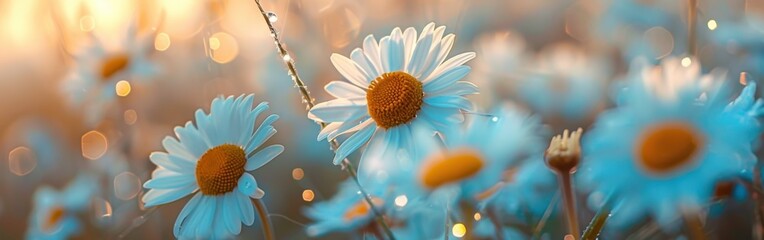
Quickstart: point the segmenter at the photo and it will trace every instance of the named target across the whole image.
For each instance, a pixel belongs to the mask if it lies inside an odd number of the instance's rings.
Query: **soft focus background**
[[[58,189],[85,171],[97,176],[100,191],[90,209],[81,239],[113,238],[128,229],[133,221],[145,217],[148,221],[128,232],[127,239],[172,239],[172,224],[188,198],[161,207],[155,212],[146,213],[139,202],[145,182],[155,166],[148,161],[149,153],[162,150],[161,140],[187,121],[192,120],[195,109],[207,109],[215,96],[255,93],[257,101],[270,101],[272,112],[282,116],[275,125],[279,132],[270,142],[286,145],[286,152],[254,174],[266,193],[265,200],[273,216],[277,236],[286,239],[307,239],[301,224],[309,222],[300,211],[313,202],[327,199],[337,191],[338,183],[348,176],[331,162],[332,154],[327,143],[315,141],[319,127],[306,118],[306,110],[275,49],[269,32],[253,0],[6,0],[0,1],[0,149],[0,239],[20,239],[25,235],[35,189],[46,184]],[[718,67],[729,70],[731,76],[740,71],[749,71],[752,80],[764,75],[764,0],[698,0],[697,58],[688,58],[687,2],[674,0],[545,0],[541,1],[393,0],[262,0],[265,9],[274,13],[275,24],[298,67],[299,73],[319,102],[329,99],[322,86],[341,77],[328,60],[331,53],[349,54],[369,33],[381,38],[395,27],[422,27],[432,21],[457,35],[453,53],[477,51],[477,59],[469,63],[473,70],[466,78],[481,87],[481,94],[471,97],[481,111],[510,100],[539,114],[554,132],[566,128],[590,126],[596,113],[613,104],[609,91],[637,56],[654,63],[672,54],[684,65],[702,64],[704,73]],[[149,53],[145,61],[157,69],[145,79],[124,79],[127,83],[113,85],[117,100],[105,107],[99,120],[88,121],[88,109],[71,105],[63,81],[78,66],[75,57],[96,40],[107,49],[119,49],[125,41],[144,44]],[[261,239],[260,226],[243,227],[241,238]],[[547,80],[572,77],[573,81],[551,81]],[[335,239],[343,235],[330,235],[325,239]]]

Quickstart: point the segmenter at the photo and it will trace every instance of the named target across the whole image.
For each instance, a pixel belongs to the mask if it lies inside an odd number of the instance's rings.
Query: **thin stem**
[[[280,55],[287,68],[288,72],[299,92],[308,110],[314,107],[314,100],[311,96],[306,86],[299,76],[293,59],[280,40],[279,35],[266,13],[259,0],[254,0],[265,22],[268,27],[275,44]],[[342,162],[342,169],[348,173],[359,188],[359,190],[370,207],[375,216],[375,220],[383,229],[390,239],[395,240],[393,233],[387,225],[384,220],[383,214],[377,209],[368,193],[363,188],[358,180],[357,173],[355,169],[349,160],[346,157]],[[329,141],[332,149],[334,151],[339,148],[339,143],[334,139]],[[328,124],[321,122],[316,123],[320,125],[321,129],[325,128]]]
[[[502,224],[495,213],[495,209],[492,209],[486,212],[486,213],[493,224],[496,232],[495,232],[497,239],[505,239],[504,236],[503,228]],[[467,238],[470,239],[472,238]]]
[[[275,232],[273,226],[269,217],[268,211],[265,205],[261,199],[253,199],[252,201],[256,209],[262,224],[263,233],[266,240],[275,240]]]
[[[755,211],[754,216],[754,221],[753,232],[754,236],[761,237],[764,233],[764,209],[762,206],[762,196],[761,192],[762,188],[762,176],[761,172],[762,162],[761,160],[757,160],[757,162],[754,166],[753,173],[753,179],[751,195],[754,201],[754,207]]]
[[[577,217],[576,208],[575,198],[573,190],[571,175],[569,172],[559,171],[558,176],[560,187],[563,197],[565,211],[567,218],[569,234],[573,235],[575,238],[579,238],[580,234]]]
[[[543,229],[551,215],[553,211],[557,205],[558,200],[559,202],[560,193],[556,192],[546,209],[544,213],[534,229],[531,239],[540,239],[540,236]]]
[[[591,221],[585,230],[581,238],[581,239],[586,240],[593,240],[597,239],[605,224],[610,215],[612,209],[612,205],[610,200],[606,200],[605,204],[601,207],[595,216]]]
[[[692,56],[696,56],[696,46],[697,40],[696,36],[697,26],[697,0],[688,0],[688,54]]]
[[[131,225],[127,227],[124,231],[117,236],[117,239],[123,239],[130,233],[135,229],[144,224],[153,213],[155,213],[159,206],[149,208],[144,214],[132,220]]]

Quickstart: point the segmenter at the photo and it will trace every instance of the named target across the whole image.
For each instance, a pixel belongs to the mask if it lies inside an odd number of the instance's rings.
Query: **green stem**
[[[253,203],[256,209],[262,224],[263,233],[266,240],[275,240],[275,232],[273,226],[269,217],[268,211],[265,205],[261,199],[252,199]]]
[[[608,198],[605,203],[599,210],[595,216],[591,221],[585,230],[581,238],[581,239],[586,240],[593,240],[597,239],[611,213],[612,207]]]

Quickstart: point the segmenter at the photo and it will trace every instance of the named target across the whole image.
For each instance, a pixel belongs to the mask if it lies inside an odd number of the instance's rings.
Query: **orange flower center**
[[[238,146],[230,144],[224,144],[213,148],[204,153],[199,160],[196,167],[196,178],[201,192],[206,195],[217,195],[231,192],[237,186],[238,180],[245,171],[244,167],[246,163],[246,155],[243,149]]]
[[[100,72],[102,80],[108,80],[108,79],[124,69],[129,65],[130,61],[129,56],[123,53],[111,55],[104,60],[101,66]]]
[[[343,216],[345,221],[350,221],[354,219],[367,216],[372,213],[370,206],[363,198],[360,201],[348,209]],[[379,206],[383,205],[383,200],[376,198],[372,198],[372,202],[373,202],[375,206]]]
[[[389,128],[406,123],[415,118],[418,112],[422,108],[424,93],[422,83],[412,76],[407,73],[398,71],[383,74],[371,82],[366,95],[368,110],[370,115],[380,127]]]
[[[51,208],[49,213],[48,214],[47,218],[43,224],[43,229],[47,231],[51,231],[55,229],[63,218],[65,214],[65,210],[63,207],[59,206],[54,206],[56,207]]]
[[[670,122],[654,126],[645,133],[637,149],[638,160],[644,168],[653,173],[666,173],[688,164],[692,161],[700,149],[704,139],[693,127],[685,123],[675,122]]]
[[[460,150],[449,153],[436,155],[431,162],[422,169],[421,174],[421,181],[424,186],[428,188],[433,189],[446,184],[456,182],[470,177],[476,174],[483,168],[484,162],[480,154],[474,151],[468,150]]]

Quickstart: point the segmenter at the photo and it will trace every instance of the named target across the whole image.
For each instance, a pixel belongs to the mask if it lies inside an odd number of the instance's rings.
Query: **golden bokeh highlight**
[[[461,223],[456,223],[452,228],[452,233],[454,237],[460,238],[466,235],[466,232],[467,230],[465,225]]]
[[[292,171],[292,177],[294,180],[298,180],[298,181],[303,179],[304,177],[304,172],[302,168],[294,168]]]
[[[685,57],[681,59],[681,65],[684,67],[689,67],[692,63],[692,61],[690,57]]]
[[[125,80],[121,80],[116,83],[115,88],[116,94],[121,97],[125,97],[129,95],[132,89],[132,88],[129,82]]]
[[[131,172],[123,172],[115,176],[113,181],[114,187],[114,193],[116,197],[122,200],[128,200],[132,199],[137,196],[142,189],[141,182],[137,175],[136,175]]]
[[[712,19],[708,21],[707,24],[708,29],[712,31],[716,29],[718,26],[717,22],[713,19]]]
[[[171,40],[168,34],[163,32],[158,34],[155,38],[154,45],[155,49],[159,51],[166,51],[171,45]]]
[[[106,137],[101,133],[97,131],[93,130],[86,133],[81,137],[81,145],[82,155],[86,158],[91,160],[95,160],[103,156],[106,152],[108,147],[108,143]]]
[[[408,200],[407,196],[403,195],[399,195],[401,196],[397,196],[394,200],[395,205],[398,207],[403,207],[407,205]]]
[[[125,124],[132,125],[136,123],[138,118],[137,112],[133,109],[129,109],[125,111],[123,116]]]
[[[239,47],[237,42],[235,38],[227,33],[223,32],[219,32],[212,35],[209,40],[210,55],[213,60],[218,63],[223,64],[230,62],[235,59],[238,55],[239,51]]]
[[[304,201],[309,202],[313,201],[315,196],[314,192],[312,190],[308,189],[307,189],[302,192],[302,197]]]
[[[37,165],[37,161],[35,156],[33,152],[29,148],[25,147],[17,147],[12,150],[9,153],[8,159],[9,169],[12,173],[19,176],[23,176],[28,174],[34,170]]]
[[[482,219],[482,215],[479,213],[475,213],[473,216],[474,220],[477,221],[478,221]]]

